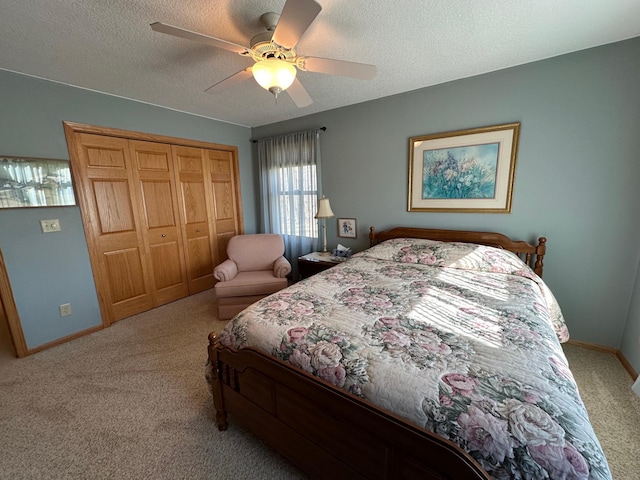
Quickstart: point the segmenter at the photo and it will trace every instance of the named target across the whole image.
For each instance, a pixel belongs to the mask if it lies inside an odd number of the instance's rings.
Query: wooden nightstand
[[[325,256],[321,256],[319,252],[313,252],[308,254],[298,257],[298,268],[299,280],[309,277],[315,274],[330,268],[342,262],[331,255]]]

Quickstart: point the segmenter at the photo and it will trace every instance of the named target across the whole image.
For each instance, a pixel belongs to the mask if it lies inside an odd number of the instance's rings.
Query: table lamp
[[[323,195],[321,199],[318,200],[318,208],[317,213],[314,218],[318,219],[322,219],[323,222],[322,226],[323,230],[323,251],[319,254],[323,256],[328,256],[326,234],[326,219],[329,218],[334,217],[334,214],[331,208],[330,203],[328,198]]]

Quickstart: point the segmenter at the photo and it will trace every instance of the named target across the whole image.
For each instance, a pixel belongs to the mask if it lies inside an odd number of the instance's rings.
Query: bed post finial
[[[540,237],[538,240],[538,244],[536,248],[536,259],[534,267],[534,271],[538,276],[542,277],[543,267],[543,260],[546,253],[546,244],[547,240],[546,237]]]
[[[370,246],[371,248],[374,244],[375,236],[375,227],[371,225],[369,234]]]

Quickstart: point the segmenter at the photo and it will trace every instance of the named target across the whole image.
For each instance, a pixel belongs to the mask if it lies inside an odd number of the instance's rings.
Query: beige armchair
[[[291,272],[291,265],[284,255],[284,242],[282,236],[275,234],[256,234],[252,235],[239,235],[231,238],[227,247],[228,258],[214,269],[214,277],[218,280],[214,288],[218,303],[218,319],[223,320],[230,319],[245,308],[259,300],[288,286],[288,280],[286,276]]]

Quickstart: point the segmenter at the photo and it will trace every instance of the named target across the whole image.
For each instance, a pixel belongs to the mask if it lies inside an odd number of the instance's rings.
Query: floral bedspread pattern
[[[542,280],[513,253],[492,247],[411,239],[393,239],[355,255],[346,262],[289,287],[254,304],[233,319],[219,337],[223,344],[236,349],[249,346],[262,350],[455,442],[471,454],[494,478],[551,479],[611,479],[607,462],[592,428],[559,342],[568,340],[568,333],[556,300]]]

